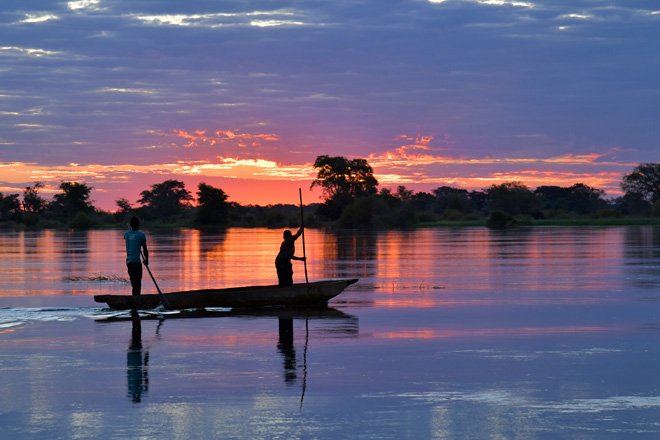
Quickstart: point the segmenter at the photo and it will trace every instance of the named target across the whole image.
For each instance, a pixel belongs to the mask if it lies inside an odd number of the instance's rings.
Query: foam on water
[[[4,308],[0,309],[0,329],[14,327],[27,324],[34,322],[70,322],[82,319],[104,319],[130,316],[130,311],[118,311],[100,307],[84,307],[58,308],[47,307],[43,308]],[[141,317],[166,315],[178,314],[180,311],[169,311],[155,309],[138,312]]]
[[[45,307],[43,308],[6,308],[0,309],[0,326],[4,326],[19,321],[74,321],[88,315],[100,313],[104,310],[102,307],[84,307],[62,308]]]
[[[586,399],[569,399],[562,401],[542,401],[507,390],[492,389],[483,391],[465,392],[448,391],[444,392],[413,392],[407,393],[370,395],[365,397],[397,397],[410,399],[432,404],[442,404],[462,402],[466,402],[513,408],[523,408],[540,412],[575,413],[594,413],[643,409],[660,409],[660,396],[628,395]]]

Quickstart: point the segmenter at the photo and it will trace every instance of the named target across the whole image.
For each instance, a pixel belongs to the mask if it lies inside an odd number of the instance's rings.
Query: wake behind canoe
[[[254,308],[272,306],[298,306],[326,304],[329,300],[340,294],[346,287],[357,282],[356,279],[338,279],[296,284],[289,287],[280,287],[276,285],[235,287],[222,289],[207,289],[164,293],[172,309],[191,309],[209,307]],[[138,296],[122,295],[94,295],[95,302],[105,303],[111,308],[119,310],[134,309],[152,309],[157,307],[161,302],[158,294],[146,294]]]

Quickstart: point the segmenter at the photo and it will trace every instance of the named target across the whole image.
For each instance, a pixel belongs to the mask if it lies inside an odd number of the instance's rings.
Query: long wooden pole
[[[305,239],[304,226],[303,226],[302,235],[303,250],[304,264],[306,283],[309,283],[308,276],[306,261],[305,243]],[[304,225],[303,206],[302,201],[302,195],[301,188],[299,188],[300,205],[301,215],[301,227],[303,224]]]
[[[171,310],[171,306],[169,302],[165,296],[161,291],[148,265],[146,263],[145,266],[155,285],[159,295],[159,297],[164,308],[168,310]],[[143,260],[144,258],[144,254],[142,254]]]

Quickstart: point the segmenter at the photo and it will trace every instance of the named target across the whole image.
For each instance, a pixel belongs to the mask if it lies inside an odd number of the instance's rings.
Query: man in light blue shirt
[[[144,259],[144,264],[148,266],[148,260],[149,254],[146,242],[146,236],[143,232],[139,231],[140,223],[138,217],[132,217],[130,221],[131,230],[125,232],[124,237],[126,244],[127,259],[126,261],[128,272],[132,287],[132,295],[141,295],[141,289],[142,269],[141,254],[143,251]]]

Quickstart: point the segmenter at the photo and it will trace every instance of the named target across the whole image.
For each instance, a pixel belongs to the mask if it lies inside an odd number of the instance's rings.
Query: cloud
[[[277,134],[258,134],[242,133],[237,130],[218,130],[211,132],[204,130],[197,130],[190,132],[178,129],[173,129],[167,132],[159,133],[160,136],[184,140],[183,147],[188,148],[206,146],[218,146],[224,144],[228,144],[242,148],[252,146],[259,146],[266,142],[276,142],[280,140]]]
[[[51,20],[56,20],[60,18],[58,16],[50,13],[27,13],[24,19],[17,22],[18,24],[31,23],[40,23],[45,22]]]
[[[0,94],[0,162],[29,164],[56,180],[86,170],[99,191],[107,189],[105,182],[127,182],[167,173],[192,179],[208,176],[231,179],[302,178],[318,154],[368,158],[377,170],[381,181],[418,185],[448,182],[469,187],[509,177],[538,182],[614,174],[630,171],[630,164],[657,161],[660,62],[649,54],[656,53],[660,15],[652,1],[630,1],[468,0],[389,2],[385,8],[376,0],[345,2],[210,2],[195,0],[177,2],[81,0],[31,3],[31,10],[19,2],[5,2],[0,6],[3,41],[0,51],[2,83]],[[41,174],[23,174],[26,182]]]
[[[67,2],[67,7],[72,10],[77,11],[82,9],[97,10],[99,9],[99,5],[101,4],[101,0],[76,0]]]
[[[108,92],[127,93],[141,94],[148,95],[152,95],[158,92],[154,90],[143,89],[131,88],[117,88],[105,87],[107,88],[100,89],[99,92],[104,93]]]
[[[534,8],[534,3],[512,0],[463,0],[476,3],[483,5],[496,6],[509,6],[529,8]]]
[[[466,3],[475,3],[480,5],[493,6],[508,6],[528,8],[534,8],[535,4],[534,3],[515,0],[428,0],[429,2],[434,4],[453,3],[463,2]]]
[[[48,50],[46,49],[29,48],[13,46],[0,46],[0,56],[22,56],[26,55],[30,57],[47,57],[51,56],[62,55],[63,53],[59,51]]]
[[[159,14],[153,15],[131,14],[130,17],[134,19],[150,25],[215,28],[242,26],[268,27],[287,26],[300,26],[312,24],[304,21],[303,16],[300,12],[288,9],[265,11],[239,12],[233,13],[223,12],[200,14]]]

